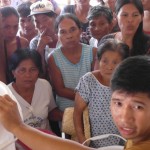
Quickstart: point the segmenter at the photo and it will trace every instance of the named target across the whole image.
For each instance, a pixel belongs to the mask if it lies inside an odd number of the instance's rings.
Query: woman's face
[[[31,59],[26,59],[28,60],[23,60],[18,66],[12,73],[13,73],[15,80],[16,78],[16,83],[19,88],[19,86],[21,87],[28,88],[32,88],[34,87],[38,77],[39,73],[39,71],[37,67]]]
[[[64,18],[66,19],[63,19],[60,23],[58,27],[58,37],[60,41],[61,42],[63,47],[68,48],[75,47],[79,44],[81,31],[78,27],[74,20],[68,18]]]
[[[143,18],[144,17],[140,14],[139,10],[134,6],[136,5],[131,4],[127,4],[123,6],[120,10],[117,15],[118,24],[122,33],[122,34],[127,35],[129,35],[134,36]]]
[[[10,41],[14,39],[15,38],[18,31],[18,27],[19,19],[17,16],[13,15],[9,16],[5,18],[3,18],[3,25],[4,39]]]
[[[89,26],[90,32],[92,36],[93,37],[99,41],[101,38],[107,34],[109,34],[112,29],[112,26],[114,26],[110,23],[108,21],[105,16],[98,16],[100,17],[93,18],[93,19],[89,21]]]
[[[99,68],[101,72],[102,76],[108,79],[110,79],[114,70],[118,64],[122,61],[122,56],[117,52],[109,51],[107,51],[103,53],[99,63]]]

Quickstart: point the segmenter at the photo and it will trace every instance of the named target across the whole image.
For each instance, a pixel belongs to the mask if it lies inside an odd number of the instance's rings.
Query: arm
[[[86,139],[84,133],[83,118],[83,112],[87,105],[83,99],[77,91],[75,98],[75,102],[74,111],[73,117],[75,129],[79,143],[83,143]]]
[[[51,37],[50,35],[46,35],[48,31],[49,32],[51,32],[46,30],[48,29],[45,29],[39,36],[38,42],[37,43],[36,50],[40,53],[42,61],[42,65],[44,73],[44,74],[47,73],[47,67],[46,63],[47,65],[46,61],[47,61],[45,57],[46,46],[49,46],[49,48],[56,48],[57,42],[57,38],[54,33],[51,33]]]
[[[48,63],[49,77],[50,77],[52,84],[56,92],[59,96],[64,97],[69,99],[74,100],[75,96],[75,94],[74,89],[72,89],[65,87],[63,80],[62,75],[59,69],[56,65],[53,57],[52,54],[49,56]]]
[[[70,148],[73,150],[92,150],[92,148],[85,147],[75,142],[68,140],[64,140],[55,136],[45,134],[35,129],[24,124],[21,120],[18,110],[17,105],[10,97],[5,95],[4,97],[0,96],[0,120],[1,122],[7,130],[11,132],[17,137],[25,144],[31,148],[31,149],[40,150],[47,150],[51,149],[58,150],[62,149],[65,150],[70,150]]]

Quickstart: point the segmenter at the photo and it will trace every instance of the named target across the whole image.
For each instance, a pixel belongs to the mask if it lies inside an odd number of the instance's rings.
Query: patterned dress
[[[87,73],[80,79],[77,87],[76,88],[80,95],[84,100],[87,103],[89,111],[89,116],[91,128],[91,137],[92,137],[104,134],[119,134],[119,133],[112,120],[111,114],[110,111],[110,106],[111,92],[110,88],[101,84],[91,72]],[[120,139],[113,137],[110,136],[110,137],[106,139],[98,140],[93,142],[92,141],[90,146],[96,148],[105,146],[118,145],[119,145]]]

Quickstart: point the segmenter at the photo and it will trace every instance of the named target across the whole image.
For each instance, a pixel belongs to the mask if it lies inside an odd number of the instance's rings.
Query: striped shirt
[[[69,88],[74,90],[76,87],[78,83],[80,78],[86,73],[91,71],[91,65],[93,61],[93,56],[92,47],[88,45],[82,44],[82,54],[79,62],[75,64],[71,63],[63,54],[61,50],[61,48],[58,48],[53,51],[53,55],[55,62],[56,66],[60,69],[64,83],[65,87]],[[59,108],[60,108],[63,112],[65,108],[69,107],[74,106],[74,101],[71,100],[67,98],[56,95],[56,102]]]

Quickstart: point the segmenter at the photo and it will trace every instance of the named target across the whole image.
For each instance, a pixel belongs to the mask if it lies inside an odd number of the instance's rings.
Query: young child
[[[128,58],[120,64],[112,78],[111,85],[112,91],[111,108],[112,114],[114,121],[118,128],[122,136],[129,140],[128,141],[125,147],[125,150],[150,150],[150,119],[149,121],[150,115],[150,94],[149,96],[150,90],[150,56],[136,56]],[[0,96],[0,121],[5,127],[5,128],[11,132],[29,146],[33,149],[39,150],[44,149],[42,150],[50,149],[61,150],[59,149],[66,150],[94,150],[91,148],[82,146],[75,142],[67,140],[63,140],[59,138],[49,135],[45,135],[30,127],[25,125],[20,119],[16,104],[8,97],[4,96],[4,97]]]
[[[112,119],[109,106],[111,97],[110,81],[111,77],[112,74],[117,65],[124,59],[128,57],[129,53],[129,47],[126,45],[122,43],[115,40],[106,40],[104,43],[99,46],[98,50],[97,55],[99,62],[99,70],[97,70],[90,72],[86,73],[85,75],[81,77],[78,84],[76,88],[75,104],[74,115],[74,123],[78,141],[82,144],[86,139],[84,134],[83,123],[83,112],[86,107],[88,107],[89,113],[89,117],[91,129],[91,137],[92,137],[105,134],[119,134],[118,130],[117,129],[112,120]],[[114,145],[119,145],[121,139],[113,137],[109,137],[111,138],[91,142],[90,146],[95,148]]]

